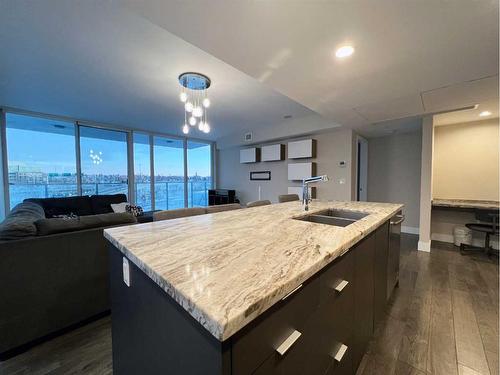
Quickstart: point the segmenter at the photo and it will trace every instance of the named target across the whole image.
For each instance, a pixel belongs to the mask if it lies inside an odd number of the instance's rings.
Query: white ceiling
[[[498,98],[498,0],[412,1],[390,0],[304,1],[157,0],[98,2],[69,2],[65,1],[19,2],[0,0],[0,105],[162,132],[179,134],[183,113],[178,97],[177,76],[184,71],[200,71],[212,77],[213,87],[209,90],[213,105],[209,113],[214,131],[209,138],[239,137],[246,131],[264,129],[270,134],[273,126],[284,136],[344,125],[369,136],[381,135],[394,130],[412,128],[422,114],[446,111]],[[345,43],[351,43],[357,49],[354,55],[341,61],[333,56],[335,49]],[[283,115],[293,114],[293,121],[283,121]]]
[[[499,112],[499,103],[497,99],[477,103],[477,108],[463,110],[444,113],[433,116],[433,125],[438,126],[449,125],[469,122],[485,120],[497,118],[498,122]],[[485,111],[491,112],[491,115],[483,117],[479,116],[481,112]]]
[[[165,133],[182,135],[180,131],[184,116],[183,107],[178,98],[180,87],[177,80],[178,75],[185,71],[200,71],[211,77],[213,84],[209,91],[212,105],[208,116],[213,128],[209,137],[194,129],[190,136],[213,139],[257,126],[264,126],[283,121],[283,115],[291,115],[295,118],[319,116],[310,110],[163,29],[111,2],[81,2],[45,1],[41,2],[9,2],[8,6],[0,6],[0,106],[4,106]]]
[[[209,3],[193,1],[149,0],[144,2],[129,1],[129,9],[143,16],[320,114],[325,118],[362,131],[369,124],[440,111],[456,109],[486,99],[498,98],[498,0],[413,1],[390,0],[310,1],[239,1],[213,0]],[[352,44],[356,50],[354,55],[344,60],[338,60],[333,55],[336,48],[344,44]]]

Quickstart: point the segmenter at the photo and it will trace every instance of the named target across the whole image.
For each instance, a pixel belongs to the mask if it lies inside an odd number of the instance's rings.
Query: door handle
[[[339,349],[335,354],[333,357],[334,357],[334,360],[340,363],[342,360],[344,356],[348,349],[348,348],[345,344],[341,344],[340,348]]]
[[[390,224],[392,225],[396,225],[400,224],[405,220],[405,216],[403,215],[396,215],[394,216],[400,219],[396,221],[392,221],[391,219]]]
[[[340,280],[337,285],[333,288],[336,292],[341,293],[343,290],[349,283],[347,280]]]
[[[294,345],[296,341],[300,338],[301,334],[298,330],[294,330],[290,336],[275,350],[282,356]]]

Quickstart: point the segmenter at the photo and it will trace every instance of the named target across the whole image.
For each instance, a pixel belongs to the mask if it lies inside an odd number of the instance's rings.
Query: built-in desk
[[[432,199],[432,206],[431,231],[431,240],[454,243],[453,233],[454,227],[476,222],[475,211],[479,209],[486,210],[498,210],[500,206],[499,201],[475,200],[451,199]],[[473,242],[474,246],[483,246],[484,242],[484,235],[474,233]],[[498,244],[495,240],[493,247],[497,248]]]
[[[432,199],[432,206],[435,207],[456,208],[459,209],[490,209],[494,210],[500,208],[500,202],[496,201],[476,200],[447,199]]]

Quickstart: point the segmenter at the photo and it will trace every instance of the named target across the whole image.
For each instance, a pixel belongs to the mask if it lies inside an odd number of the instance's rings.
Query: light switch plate
[[[125,284],[129,287],[130,287],[130,271],[129,262],[127,258],[123,257],[123,280]]]

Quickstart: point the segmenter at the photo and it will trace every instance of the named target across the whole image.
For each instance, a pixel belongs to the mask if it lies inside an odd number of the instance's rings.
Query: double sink
[[[342,210],[334,209],[327,209],[296,218],[294,219],[298,220],[305,221],[322,224],[330,225],[334,226],[345,227],[369,215],[368,213],[353,211]]]

